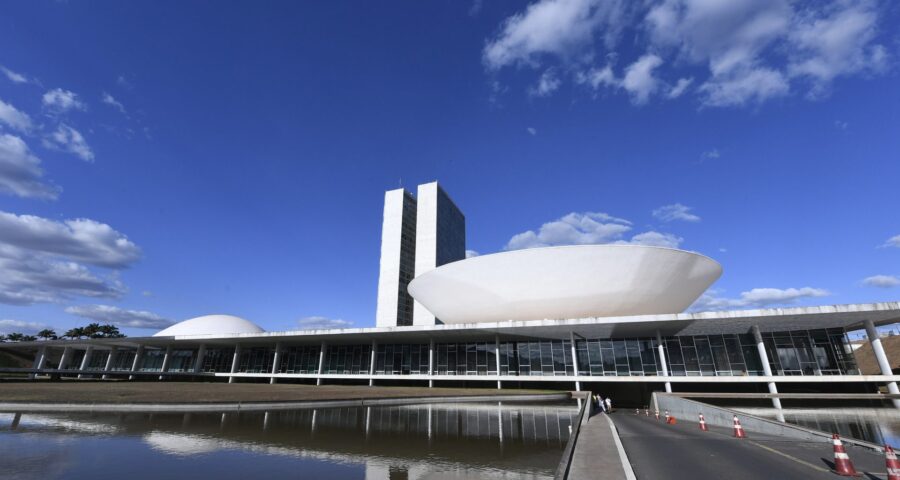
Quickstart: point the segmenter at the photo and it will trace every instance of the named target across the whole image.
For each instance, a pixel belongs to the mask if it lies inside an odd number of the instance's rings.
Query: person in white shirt
[[[607,397],[605,400],[605,411],[608,413],[612,411],[612,402],[610,397]]]

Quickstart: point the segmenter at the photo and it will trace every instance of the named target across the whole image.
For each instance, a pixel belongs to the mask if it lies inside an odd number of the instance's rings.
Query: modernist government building
[[[644,403],[651,391],[829,392],[870,392],[885,386],[893,393],[900,393],[875,328],[900,321],[900,302],[683,313],[723,272],[719,263],[701,254],[676,249],[631,245],[586,245],[527,249],[466,258],[465,216],[437,182],[419,185],[415,196],[402,188],[385,193],[375,328],[267,332],[248,320],[226,315],[211,315],[182,321],[149,337],[7,343],[1,347],[35,356],[31,369],[5,369],[40,376],[148,380],[220,380],[231,382],[274,382],[449,386],[528,387],[592,390]],[[856,366],[846,332],[865,328],[881,369],[881,375],[862,375]]]

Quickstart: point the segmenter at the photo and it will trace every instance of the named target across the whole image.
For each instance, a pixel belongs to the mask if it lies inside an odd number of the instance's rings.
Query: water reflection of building
[[[417,406],[338,408],[245,413],[119,414],[0,414],[3,429],[15,422],[19,432],[67,435],[104,435],[141,436],[148,447],[167,454],[187,457],[225,450],[239,450],[269,455],[294,456],[348,464],[365,464],[368,479],[402,478],[400,471],[411,480],[440,472],[470,469],[484,478],[529,478],[530,472],[544,478],[551,474],[568,438],[568,428],[576,414],[575,407],[544,406],[473,405],[464,406],[436,404]],[[485,476],[488,470],[495,471],[496,477]]]
[[[882,385],[900,394],[875,328],[900,321],[900,302],[682,314],[722,273],[721,265],[704,255],[674,249],[629,245],[587,245],[528,249],[460,259],[465,249],[465,217],[436,183],[419,188],[419,200],[400,190],[386,194],[376,328],[266,332],[250,321],[227,315],[204,316],[178,323],[151,337],[6,343],[0,347],[34,355],[34,368],[21,370],[37,374],[143,378],[221,379],[231,381],[445,385],[474,384],[511,387],[550,384],[566,389],[587,387],[612,394],[622,403],[646,401],[651,390],[691,390],[790,391],[872,391]],[[867,328],[881,375],[860,375],[845,331]]]

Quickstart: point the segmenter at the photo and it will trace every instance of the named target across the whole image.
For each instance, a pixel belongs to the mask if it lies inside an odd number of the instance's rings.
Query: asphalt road
[[[838,479],[832,472],[833,449],[829,443],[806,442],[749,432],[746,439],[734,439],[730,428],[711,427],[709,432],[700,431],[696,422],[679,421],[678,425],[668,425],[653,418],[619,411],[612,416],[624,447],[638,479],[727,479],[732,480],[785,479]],[[846,449],[858,472],[863,474],[863,479],[886,479],[884,458],[881,454],[844,444]]]

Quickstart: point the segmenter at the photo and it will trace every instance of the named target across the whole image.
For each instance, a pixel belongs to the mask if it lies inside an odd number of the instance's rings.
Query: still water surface
[[[830,433],[837,433],[844,437],[854,438],[874,443],[879,445],[888,444],[895,448],[900,448],[900,412],[892,408],[883,408],[862,407],[858,408],[818,408],[814,409],[784,408],[785,422]],[[743,408],[735,407],[735,409],[766,418],[776,419],[776,410],[771,408]]]
[[[17,479],[86,478],[164,479],[169,478],[281,478],[395,480],[480,478],[485,479],[551,479],[567,440],[577,410],[575,405],[491,403],[319,409],[231,413],[0,413],[0,477]]]

